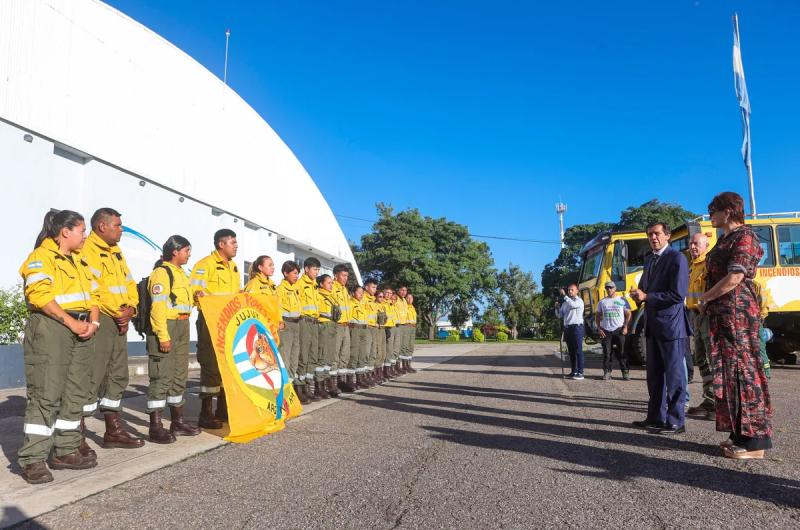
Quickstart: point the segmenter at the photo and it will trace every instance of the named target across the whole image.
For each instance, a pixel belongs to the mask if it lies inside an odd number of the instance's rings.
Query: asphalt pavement
[[[776,447],[763,461],[734,461],[722,458],[717,443],[727,436],[715,432],[713,422],[689,419],[686,434],[666,438],[630,427],[630,422],[644,417],[646,393],[643,370],[633,370],[631,381],[623,381],[617,370],[612,381],[601,381],[598,358],[590,357],[585,381],[563,380],[554,344],[492,342],[413,374],[345,398],[289,422],[286,429],[244,445],[224,444],[22,523],[21,528],[463,528],[729,528],[733,527],[800,528],[800,369],[774,369],[771,389],[775,407]],[[695,382],[690,386],[695,402],[701,386]]]

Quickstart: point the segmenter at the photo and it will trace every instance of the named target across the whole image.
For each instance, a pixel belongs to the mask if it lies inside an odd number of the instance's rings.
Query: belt
[[[87,311],[82,312],[70,311],[65,311],[67,314],[76,319],[80,321],[89,321],[90,317],[90,313]]]
[[[317,318],[308,316],[301,316],[300,319],[307,322],[317,323],[319,322]]]
[[[283,321],[286,322],[297,323],[300,321],[300,317],[283,317]]]
[[[345,327],[348,327],[349,325],[349,323],[337,323],[337,325]]]
[[[583,324],[568,324],[570,325],[565,325],[565,327],[570,327],[583,326]]]
[[[363,324],[358,324],[352,323],[354,324],[349,324],[350,327],[356,329],[366,329],[367,327],[367,325]]]
[[[179,314],[176,318],[175,320],[187,320],[190,318],[190,314]]]

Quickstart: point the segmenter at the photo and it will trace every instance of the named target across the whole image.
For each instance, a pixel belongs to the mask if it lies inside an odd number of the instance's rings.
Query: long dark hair
[[[36,240],[34,249],[39,247],[46,238],[56,238],[60,233],[63,228],[73,229],[80,223],[84,223],[84,217],[80,214],[74,211],[68,210],[50,210],[45,214],[42,228]]]
[[[317,277],[317,279],[318,287],[322,287],[323,282],[327,279],[331,278],[331,276],[327,274],[323,274]]]
[[[191,245],[188,239],[179,235],[174,235],[169,237],[162,247],[162,256],[153,267],[156,268],[162,265],[166,261],[171,261],[174,252],[179,251]]]
[[[259,267],[268,259],[273,259],[267,255],[260,255],[251,265],[248,274],[251,279],[260,272]]]

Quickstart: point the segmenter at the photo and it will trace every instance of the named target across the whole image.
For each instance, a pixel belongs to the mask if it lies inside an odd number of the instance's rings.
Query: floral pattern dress
[[[730,292],[708,303],[709,329],[711,348],[710,352],[716,408],[716,430],[748,438],[772,438],[772,410],[767,380],[760,354],[760,308],[753,281],[763,251],[756,236],[750,227],[744,225],[723,236],[709,253],[707,259],[708,274],[707,285],[708,290],[731,272],[744,274],[744,279]]]

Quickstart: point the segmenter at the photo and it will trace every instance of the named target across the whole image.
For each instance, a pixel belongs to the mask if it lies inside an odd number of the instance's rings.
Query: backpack
[[[154,335],[150,320],[150,316],[152,301],[152,296],[148,287],[149,277],[145,277],[137,283],[137,290],[139,297],[139,301],[136,309],[136,315],[131,319],[133,323],[135,331],[144,339],[147,335]],[[174,280],[172,271],[165,264],[158,267],[165,269],[167,273],[169,281],[170,293],[169,297],[174,306],[178,297],[172,291]]]

